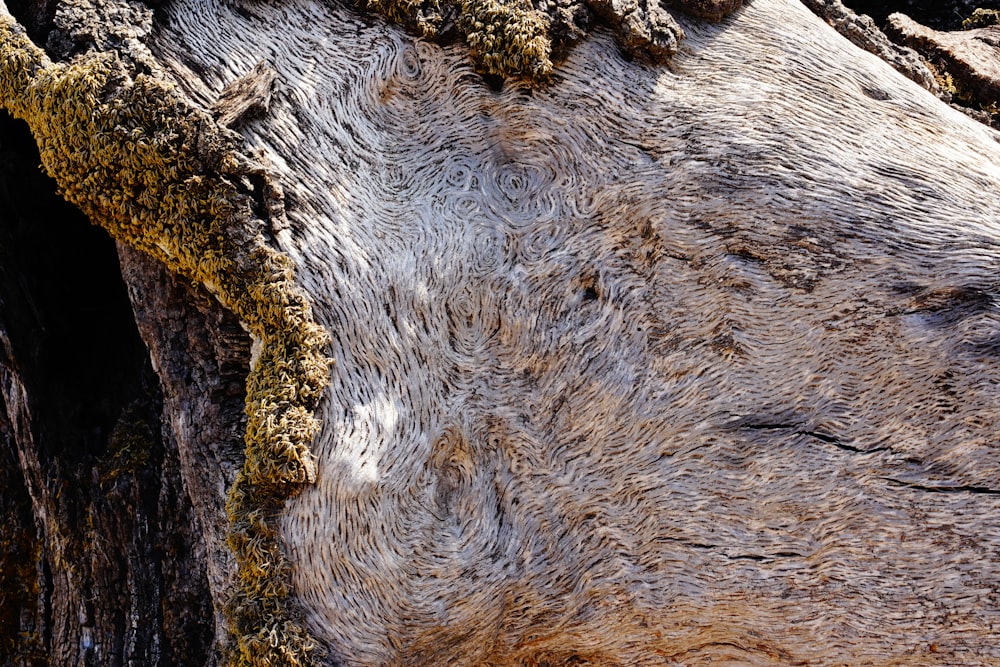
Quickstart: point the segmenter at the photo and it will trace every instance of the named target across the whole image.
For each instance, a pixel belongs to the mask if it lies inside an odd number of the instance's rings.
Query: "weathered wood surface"
[[[276,233],[334,338],[334,367],[317,440],[318,483],[289,504],[282,523],[296,591],[314,633],[343,664],[778,664],[995,664],[1000,658],[1000,485],[997,278],[1000,261],[1000,147],[996,133],[967,119],[844,40],[793,0],[756,0],[719,26],[684,21],[687,40],[669,69],[625,62],[605,35],[576,46],[546,87],[490,89],[473,74],[462,48],[429,45],[340,7],[301,0],[272,5],[178,1],[168,5],[150,48],[189,97],[207,108],[225,86],[264,59],[279,73],[269,115],[242,128],[246,141],[272,165],[286,191],[288,228]]]
[[[321,411],[316,484],[288,503],[280,520],[296,598],[328,661],[346,665],[995,664],[1000,660],[1000,357],[998,275],[1000,252],[1000,135],[947,107],[882,62],[850,45],[794,0],[755,0],[718,26],[679,18],[688,37],[668,68],[626,61],[606,32],[576,45],[547,86],[490,88],[473,72],[464,46],[433,46],[340,5],[302,0],[173,0],[160,6],[148,44],[153,61],[191,102],[208,110],[260,61],[276,73],[267,114],[234,120],[250,151],[271,168],[284,192],[285,217],[271,216],[273,243],[296,260],[297,277],[333,338],[331,383]],[[231,401],[231,387],[208,376],[239,344],[212,346],[204,334],[220,316],[192,308],[193,338],[156,348],[182,336],[175,317],[148,303],[156,275],[127,253],[123,259],[142,332],[159,366],[184,478],[209,552],[208,583],[217,599],[232,567],[218,552],[220,485],[233,480],[226,435],[200,437],[189,409],[201,390]],[[208,406],[197,413],[216,430],[227,423]],[[179,371],[184,354],[197,355],[190,378]]]
[[[879,28],[875,21],[865,13],[859,14],[847,7],[839,0],[803,0],[803,4],[825,20],[841,34],[857,46],[883,59],[908,78],[934,93],[939,93],[939,86],[930,70],[917,53],[911,48],[894,43]],[[856,7],[856,3],[851,4]]]

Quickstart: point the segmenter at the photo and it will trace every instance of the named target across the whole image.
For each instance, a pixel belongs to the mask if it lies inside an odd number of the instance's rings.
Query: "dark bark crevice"
[[[0,489],[0,520],[4,529],[0,532],[0,656],[17,656],[15,664],[38,666],[46,664],[41,623],[44,612],[40,607],[40,594],[44,586],[42,566],[39,560],[40,543],[34,523],[30,498],[18,465],[16,446],[6,409],[0,409]],[[6,408],[5,403],[0,402],[0,408]]]
[[[3,113],[0,117],[0,371],[3,391],[0,466],[4,492],[0,512],[11,527],[0,560],[0,659],[4,665],[58,664],[63,665],[204,664],[211,648],[211,603],[204,570],[204,551],[181,479],[178,458],[159,425],[163,401],[145,348],[138,334],[112,240],[57,195],[54,183],[40,172],[38,151],[26,126]]]
[[[7,0],[6,4],[9,10],[26,29],[32,40],[37,44],[45,44],[49,33],[52,29],[55,15],[59,0]]]
[[[39,171],[37,150],[25,125],[5,115],[2,126],[4,175],[1,206],[5,212],[3,231],[3,295],[9,318],[16,318],[17,325],[7,329],[27,380],[37,387],[37,419],[46,432],[41,439],[43,464],[56,457],[82,463],[104,455],[110,434],[122,412],[142,386],[146,355],[133,323],[125,288],[118,269],[114,245],[104,232],[90,225],[83,215],[56,195],[54,183]]]
[[[949,485],[945,484],[937,485],[923,484],[915,483],[888,477],[882,477],[886,482],[895,487],[902,487],[930,493],[964,493],[986,495],[1000,495],[1000,489],[990,487],[981,485]]]

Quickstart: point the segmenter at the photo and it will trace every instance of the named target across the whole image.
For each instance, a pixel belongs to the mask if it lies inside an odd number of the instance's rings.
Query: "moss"
[[[367,0],[367,8],[385,17],[393,22],[404,26],[410,31],[431,39],[439,37],[444,21],[444,10],[437,0]]]
[[[520,75],[532,80],[542,80],[551,73],[552,45],[549,34],[549,16],[535,9],[528,0],[366,0],[366,7],[412,32],[431,39],[445,39],[449,37],[452,22],[469,46],[473,62],[478,71],[488,75],[503,76]]]
[[[548,18],[534,9],[528,0],[460,0],[461,11],[459,23],[464,32],[474,61],[480,70],[490,75],[505,76],[511,73],[517,73],[535,80],[545,79],[552,71],[551,55],[552,47],[548,34]]]
[[[160,435],[158,427],[145,412],[142,401],[138,400],[125,408],[108,437],[108,450],[98,462],[101,486],[111,483],[120,478],[135,474],[149,464],[153,453],[159,446]]]
[[[227,508],[232,528],[229,542],[239,564],[240,588],[229,608],[235,634],[234,663],[242,665],[308,665],[314,643],[295,621],[288,602],[287,565],[276,540],[275,521],[284,501],[316,474],[309,448],[319,426],[313,414],[329,377],[328,335],[313,319],[307,298],[295,285],[290,259],[266,245],[259,221],[252,215],[250,197],[238,186],[242,175],[234,141],[221,133],[209,116],[182,103],[167,85],[147,75],[134,73],[112,53],[89,53],[67,64],[50,62],[12,19],[0,17],[0,101],[11,113],[27,122],[39,146],[43,168],[57,181],[62,195],[118,240],[151,255],[176,272],[209,288],[224,306],[234,311],[264,349],[248,376],[246,463],[231,492]]]
[[[621,2],[609,0],[364,0],[367,8],[423,37],[447,41],[457,34],[467,41],[474,65],[481,73],[498,77],[521,77],[531,82],[543,82],[552,72],[554,57],[563,55],[571,45],[588,34],[599,19],[613,29],[623,50],[633,57],[655,64],[665,63],[676,51],[685,33],[658,0],[646,2]],[[692,15],[714,21],[720,20],[740,7],[743,0],[673,0],[670,4]]]
[[[1000,10],[976,9],[969,18],[962,21],[962,28],[965,30],[977,29],[991,26],[1000,25]]]
[[[974,117],[996,129],[1000,129],[1000,105],[994,102],[983,101],[977,92],[966,87],[949,72],[946,63],[940,60],[927,60],[926,62],[941,91],[946,95],[945,99],[955,106],[971,110]]]

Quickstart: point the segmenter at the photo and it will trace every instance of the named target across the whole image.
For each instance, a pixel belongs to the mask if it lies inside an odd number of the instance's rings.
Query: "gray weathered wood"
[[[208,105],[222,87],[263,57],[280,75],[271,114],[242,130],[249,145],[266,156],[285,188],[290,228],[277,236],[334,337],[335,368],[318,441],[318,483],[291,503],[282,522],[297,591],[316,635],[344,664],[699,664],[720,660],[759,664],[989,664],[1000,660],[1000,491],[997,278],[1000,261],[1000,150],[996,136],[846,42],[793,0],[757,0],[718,27],[686,21],[687,42],[668,70],[625,62],[604,35],[576,47],[546,87],[530,90],[513,82],[497,93],[475,80],[462,47],[435,47],[334,7],[303,1],[282,3],[283,20],[253,3],[174,2],[151,49],[193,101]]]
[[[316,483],[288,502],[280,521],[296,601],[330,661],[345,665],[996,664],[1000,659],[1000,313],[1000,135],[957,112],[871,55],[858,50],[794,0],[755,0],[717,26],[678,17],[687,37],[668,68],[627,61],[604,31],[574,46],[548,85],[532,88],[510,79],[499,92],[475,76],[463,45],[435,46],[340,5],[304,0],[174,0],[162,6],[147,44],[151,61],[190,103],[210,110],[227,87],[263,60],[277,75],[268,113],[238,125],[246,147],[283,188],[286,220],[273,229],[273,244],[295,260],[296,276],[333,338],[331,382],[320,411]]]

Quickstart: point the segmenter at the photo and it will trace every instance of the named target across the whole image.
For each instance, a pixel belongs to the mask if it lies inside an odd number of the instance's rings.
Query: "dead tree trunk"
[[[9,3],[0,14],[0,104],[21,121],[3,118],[0,266],[0,653],[5,664],[664,665],[996,664],[1000,659],[1000,137],[852,45],[794,0],[677,1],[687,14],[648,3],[368,3],[425,38],[412,37],[369,12],[318,0],[168,0]],[[118,243],[85,226],[33,169],[39,159],[63,196]]]

